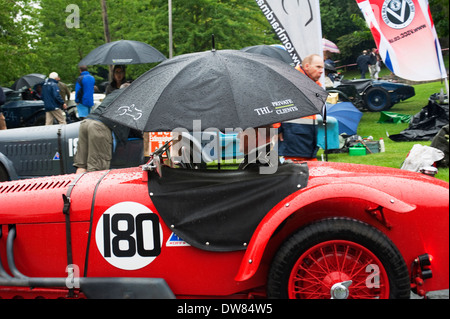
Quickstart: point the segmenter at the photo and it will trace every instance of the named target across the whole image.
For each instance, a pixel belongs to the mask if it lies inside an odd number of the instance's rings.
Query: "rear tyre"
[[[312,299],[408,299],[410,295],[410,281],[407,267],[400,253],[385,234],[370,226],[356,220],[344,219],[328,219],[311,224],[293,234],[280,248],[273,261],[269,274],[267,291],[270,298]]]
[[[6,170],[2,164],[0,162],[0,182],[9,181],[9,176]]]

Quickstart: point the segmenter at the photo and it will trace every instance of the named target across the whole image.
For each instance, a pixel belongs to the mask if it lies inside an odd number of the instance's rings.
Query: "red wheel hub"
[[[341,240],[334,240],[321,243],[312,247],[300,256],[293,268],[290,275],[288,288],[289,298],[296,299],[329,299],[333,298],[338,299],[385,299],[389,298],[389,282],[387,273],[381,262],[371,251],[364,247],[353,242]]]

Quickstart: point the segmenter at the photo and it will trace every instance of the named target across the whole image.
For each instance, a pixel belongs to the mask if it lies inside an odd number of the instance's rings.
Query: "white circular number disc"
[[[107,209],[98,221],[95,234],[96,244],[102,256],[112,265],[118,268],[126,270],[136,270],[145,267],[155,260],[161,251],[161,245],[163,238],[163,234],[158,215],[153,213],[150,209],[143,205],[135,202],[121,202]]]

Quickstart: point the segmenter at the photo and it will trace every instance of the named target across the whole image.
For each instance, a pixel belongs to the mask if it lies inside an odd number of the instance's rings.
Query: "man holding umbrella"
[[[145,132],[168,132],[180,128],[189,132],[208,130],[212,128],[218,131],[225,132],[239,128],[259,128],[258,133],[263,132],[270,125],[319,113],[325,104],[327,92],[286,63],[260,54],[250,54],[246,52],[233,50],[214,50],[181,55],[163,62],[134,81],[132,85],[114,100],[102,116],[134,129]],[[269,139],[262,140],[262,134],[254,146],[274,145]],[[255,154],[254,159],[260,162],[262,158]],[[263,173],[271,173],[273,167],[267,167],[269,171]],[[249,81],[249,79],[258,79],[258,81]],[[261,151],[262,155],[268,154]]]
[[[317,141],[317,134],[316,115],[311,116],[284,122],[282,123],[280,129],[279,155],[284,157],[287,160],[291,160],[296,162],[308,160],[317,160],[316,155],[318,150]],[[320,79],[324,71],[324,61],[319,55],[313,54],[304,58],[301,66],[297,66],[296,69],[305,75],[319,86],[321,86]]]
[[[75,96],[75,102],[77,103],[78,115],[79,119],[84,119],[90,112],[92,107],[94,104],[94,90],[95,80],[93,76],[88,72],[87,66],[83,65],[79,67],[80,75],[77,80],[75,88],[76,93]]]

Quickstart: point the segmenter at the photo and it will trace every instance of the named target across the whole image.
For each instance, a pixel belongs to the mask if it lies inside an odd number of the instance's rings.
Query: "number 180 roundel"
[[[95,236],[97,247],[104,258],[112,265],[118,268],[126,270],[135,270],[140,269],[150,264],[160,254],[163,237],[162,229],[160,224],[158,215],[153,213],[150,209],[141,204],[133,202],[121,202],[107,209],[100,218],[97,224]]]

